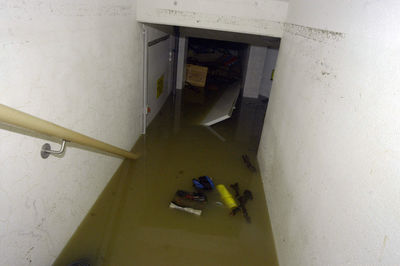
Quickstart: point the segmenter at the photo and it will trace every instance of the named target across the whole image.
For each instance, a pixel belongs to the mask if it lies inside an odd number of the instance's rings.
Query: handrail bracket
[[[62,142],[61,146],[59,150],[53,150],[51,149],[51,145],[49,143],[45,143],[42,147],[40,154],[43,159],[47,159],[48,158],[50,154],[57,155],[59,155],[63,153],[65,149],[66,143],[67,141],[63,139]]]

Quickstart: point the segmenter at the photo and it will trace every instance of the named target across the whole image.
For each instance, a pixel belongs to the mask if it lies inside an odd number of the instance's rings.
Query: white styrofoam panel
[[[214,105],[210,109],[206,116],[202,121],[201,124],[205,126],[210,126],[217,123],[230,118],[240,92],[240,83],[235,83],[226,88],[223,93]]]

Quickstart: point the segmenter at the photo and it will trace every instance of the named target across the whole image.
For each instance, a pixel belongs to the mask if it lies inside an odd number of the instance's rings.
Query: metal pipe
[[[165,36],[158,38],[147,43],[147,46],[150,47],[155,45],[161,42],[169,39],[170,35],[165,35]]]
[[[147,114],[148,110],[147,101],[148,103],[147,95],[147,91],[148,73],[147,75],[148,67],[148,38],[147,34],[146,25],[143,24],[143,75],[143,128],[142,135],[146,134],[147,120]]]
[[[93,148],[113,154],[132,159],[136,159],[140,156],[109,144],[103,142],[68,129],[47,121],[25,113],[14,109],[4,105],[0,104],[0,122],[2,122],[30,130],[46,135],[58,138],[64,140]]]
[[[172,83],[172,87],[173,96],[174,101],[175,99],[177,84],[177,74],[178,60],[179,44],[180,30],[178,26],[174,26],[174,45],[173,64],[173,74],[172,79],[173,77]]]

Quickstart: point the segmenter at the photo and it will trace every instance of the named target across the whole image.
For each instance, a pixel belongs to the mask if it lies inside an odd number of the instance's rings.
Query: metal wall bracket
[[[52,150],[51,149],[51,145],[48,143],[46,143],[42,146],[41,153],[40,153],[42,158],[44,159],[48,158],[50,154],[59,155],[63,153],[65,149],[66,143],[67,142],[66,140],[62,140],[62,143],[60,149],[58,151]]]

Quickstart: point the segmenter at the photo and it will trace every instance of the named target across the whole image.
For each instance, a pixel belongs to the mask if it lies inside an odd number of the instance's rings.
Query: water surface
[[[250,171],[243,162],[241,156],[247,153],[256,167],[255,158],[266,104],[260,101],[244,100],[231,119],[213,126],[212,130],[196,125],[200,117],[205,114],[208,106],[186,103],[181,106],[172,103],[172,97],[149,127],[145,137],[140,138],[134,149],[143,155],[138,161],[124,161],[119,169],[66,246],[54,265],[67,265],[80,259],[90,260],[91,265],[141,265],[145,266],[160,265],[182,266],[190,265],[209,266],[278,265],[261,179],[259,173]],[[217,191],[208,193],[208,204],[201,217],[167,208],[177,189],[193,191],[191,179],[208,174],[216,183],[228,185],[238,182],[242,191],[247,188],[252,191],[254,198],[247,206],[252,222],[248,224],[241,214],[230,216],[227,208],[219,204],[220,199]]]

